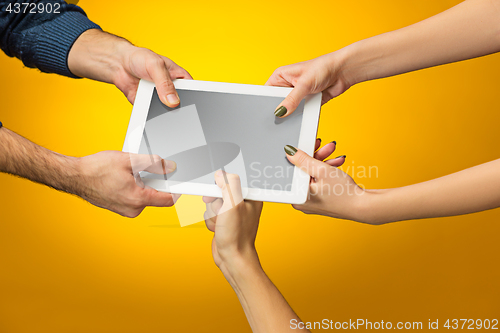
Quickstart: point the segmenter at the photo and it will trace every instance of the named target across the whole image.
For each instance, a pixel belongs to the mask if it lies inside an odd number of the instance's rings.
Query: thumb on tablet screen
[[[316,179],[318,178],[325,177],[330,166],[326,163],[318,160],[310,156],[301,150],[287,144],[284,148],[288,159],[291,163],[298,167],[311,176]]]
[[[234,207],[243,201],[242,191],[241,186],[241,182],[239,176],[235,174],[229,174],[222,170],[220,170],[215,173],[215,179],[217,186],[221,188],[224,202],[223,207],[224,208],[229,209]],[[225,212],[225,209],[221,210]]]
[[[293,113],[299,105],[302,100],[310,93],[308,89],[305,86],[299,85],[292,90],[284,100],[277,108],[275,111],[275,115],[278,117],[283,118]]]
[[[167,160],[162,159],[159,155],[137,154],[130,154],[130,158],[133,171],[136,173],[140,171],[146,171],[151,173],[160,174],[165,174],[173,172],[177,167],[175,162]]]

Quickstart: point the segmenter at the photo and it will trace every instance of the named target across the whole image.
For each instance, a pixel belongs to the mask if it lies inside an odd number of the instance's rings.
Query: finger
[[[207,204],[208,203],[210,203],[217,199],[218,198],[212,197],[203,196],[202,201],[203,199],[203,202]]]
[[[175,205],[176,203],[181,196],[181,194],[172,194],[173,202]]]
[[[214,214],[211,208],[211,205],[207,205],[206,211],[205,211],[204,215],[205,223],[208,229],[213,232],[215,231],[216,219],[216,214]]]
[[[321,139],[319,138],[317,138],[315,143],[315,147],[314,151],[318,150],[319,146],[320,148],[321,143]]]
[[[151,188],[145,188],[143,193],[144,199],[144,203],[146,206],[163,207],[170,207],[174,204],[174,200],[171,194],[169,193],[161,192]]]
[[[210,216],[208,211],[207,210],[204,214],[205,223],[208,230],[215,232],[215,227],[216,223],[213,218],[209,217]]]
[[[176,91],[168,70],[167,65],[161,57],[158,56],[151,60],[147,66],[147,70],[154,83],[155,83],[159,98],[165,104],[170,107],[176,107],[180,102],[178,95]]]
[[[220,170],[215,173],[215,179],[216,183],[222,191],[223,201],[224,199],[224,205],[230,207],[234,207],[239,204],[243,200],[242,195],[241,184],[239,176],[235,174],[229,174],[221,170]]]
[[[291,163],[300,168],[311,176],[317,179],[318,178],[325,177],[330,166],[329,165],[310,156],[301,150],[299,150],[292,146],[288,145],[284,147],[288,159]]]
[[[337,158],[325,161],[326,164],[336,167],[342,166],[345,163],[346,159],[346,155],[344,155],[337,157]]]
[[[218,198],[218,199],[211,203],[211,208],[212,212],[216,215],[218,215],[221,208],[222,208],[224,201],[222,199]]]
[[[318,160],[322,161],[328,157],[335,151],[336,147],[336,142],[334,141],[332,141],[320,149],[314,154],[314,158]]]
[[[176,162],[162,159],[159,155],[137,154],[130,154],[130,158],[132,167],[134,174],[138,173],[140,171],[145,171],[157,174],[165,174],[173,172],[176,168]]]
[[[275,114],[276,116],[282,118],[286,117],[293,113],[303,99],[310,93],[308,88],[304,85],[299,85],[294,88],[277,108],[276,107]]]
[[[272,74],[272,75],[267,81],[265,84],[267,86],[274,86],[289,87],[293,87],[293,85],[285,79],[284,79],[279,70]]]
[[[171,79],[193,79],[190,73],[167,57],[161,56],[167,67],[169,71]]]

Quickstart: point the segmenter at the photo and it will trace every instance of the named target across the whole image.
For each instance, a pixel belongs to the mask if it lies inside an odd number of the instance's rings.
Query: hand
[[[335,167],[339,167],[343,165],[346,159],[346,155],[339,156],[333,159],[326,160],[336,149],[337,144],[336,141],[329,142],[320,149],[321,142],[321,138],[316,138],[314,158],[319,161],[323,161],[327,164]]]
[[[243,201],[239,176],[225,173],[220,170],[215,174],[216,184],[221,188],[223,199],[204,197],[203,200],[207,205],[207,209],[205,213],[205,220],[207,228],[215,234],[212,243],[212,251],[214,260],[216,264],[226,276],[230,274],[231,266],[235,260],[241,259],[254,261],[258,261],[257,253],[254,245],[263,204],[255,201]]]
[[[175,162],[164,160],[156,155],[143,155],[133,154],[116,151],[106,151],[80,158],[77,162],[80,176],[76,177],[79,183],[74,192],[81,197],[96,206],[107,209],[127,217],[137,217],[146,206],[167,207],[172,206],[177,198],[169,193],[160,192],[143,184],[139,176],[139,171],[146,171],[158,174],[165,174],[174,171],[176,167]]]
[[[288,145],[286,149],[288,160],[311,176],[310,191],[309,197],[305,204],[299,205],[293,205],[294,208],[308,214],[315,214],[329,216],[337,218],[353,220],[363,222],[365,221],[365,215],[364,205],[366,197],[370,195],[370,192],[364,190],[356,184],[352,178],[341,170],[335,167],[341,165],[345,160],[345,156],[341,156],[333,160],[323,162],[308,155],[302,151]],[[322,148],[324,151],[328,145]],[[318,155],[319,151],[314,155]]]
[[[138,85],[141,78],[155,83],[160,100],[171,108],[179,105],[179,98],[175,90],[172,80],[177,78],[192,79],[189,73],[171,60],[148,49],[136,47],[124,39],[96,29],[90,29],[82,34],[76,41],[70,51],[68,58],[68,65],[71,72],[75,75],[113,84],[124,93],[130,103],[134,104]]]
[[[176,107],[180,102],[179,97],[172,81],[174,79],[192,79],[190,74],[171,60],[163,56],[159,55],[148,49],[129,46],[122,56],[123,60],[121,69],[116,73],[112,83],[125,94],[130,103],[134,104],[138,86],[140,79],[144,79],[155,83],[159,97],[162,102],[170,107]]]
[[[290,87],[294,88],[285,99],[277,108],[275,112],[276,116],[281,117],[285,117],[293,113],[303,99],[308,95],[323,92],[322,99],[322,105],[346,91],[351,85],[344,76],[342,70],[343,61],[339,51],[333,53],[321,56],[317,58],[299,63],[281,67],[275,70],[265,85]]]

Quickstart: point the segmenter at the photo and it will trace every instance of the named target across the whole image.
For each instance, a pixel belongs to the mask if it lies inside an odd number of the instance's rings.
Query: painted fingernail
[[[343,155],[336,157],[336,159],[341,158],[346,158],[346,155]]]
[[[287,112],[287,111],[286,107],[282,106],[279,107],[279,108],[275,110],[275,116],[280,117],[284,116]]]
[[[336,141],[332,141],[329,143],[335,143],[333,144],[337,145]]]
[[[178,99],[177,95],[173,94],[169,94],[168,96],[167,94],[167,100],[169,103],[174,105],[179,103],[179,97]]]
[[[284,149],[287,155],[292,156],[294,156],[297,151],[298,150],[294,147],[290,145],[285,145]]]

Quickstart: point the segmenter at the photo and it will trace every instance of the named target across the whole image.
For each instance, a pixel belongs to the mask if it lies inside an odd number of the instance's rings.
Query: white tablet
[[[172,193],[221,197],[221,191],[214,183],[214,173],[220,169],[240,175],[244,197],[251,200],[299,204],[305,202],[308,196],[310,176],[287,161],[284,145],[296,146],[312,156],[314,149],[321,104],[321,94],[311,95],[306,98],[292,115],[282,119],[275,116],[274,111],[291,90],[290,88],[175,79],[174,83],[180,98],[180,106],[171,109],[159,101],[154,83],[142,80],[139,86],[124,144],[123,151],[132,153],[155,154],[177,163],[177,170],[165,176],[141,172],[141,178],[145,184],[158,190]]]

